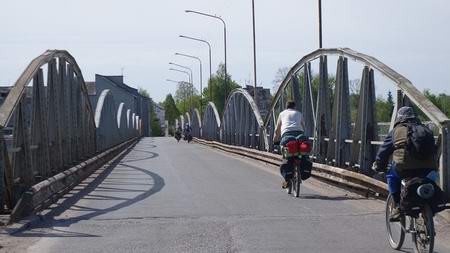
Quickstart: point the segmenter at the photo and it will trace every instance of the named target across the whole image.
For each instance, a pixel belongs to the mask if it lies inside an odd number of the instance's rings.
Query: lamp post
[[[170,62],[169,63],[169,64],[175,66],[183,68],[189,70],[190,74],[190,82],[193,86],[193,73],[192,69],[186,66],[185,66],[178,64]],[[192,94],[190,94],[190,106],[192,109]]]
[[[319,48],[322,48],[322,3],[321,5],[322,0],[318,0],[319,19]]]
[[[226,24],[224,20],[220,17],[218,16],[200,12],[191,10],[187,10],[184,12],[188,13],[192,13],[205,16],[212,18],[218,19],[223,23],[224,31],[224,57],[225,61],[224,62],[225,78],[226,94],[228,94],[228,90],[227,71],[227,55],[226,36]],[[226,95],[224,99],[226,100],[227,96]]]
[[[171,68],[169,70],[175,71],[177,72],[184,73],[188,75],[189,84],[192,85],[192,83],[190,79],[190,75],[189,72],[177,69]],[[186,111],[186,95],[184,91],[183,90],[184,96],[184,107]],[[181,81],[180,83],[182,83]]]
[[[179,85],[184,81],[177,81],[169,79],[166,79],[166,81],[176,83]],[[186,103],[184,98],[184,107],[186,107]]]
[[[202,80],[202,63],[200,58],[195,56],[179,53],[175,53],[175,55],[186,57],[198,60],[199,61],[200,71],[200,111],[202,111]]]
[[[183,38],[197,41],[202,42],[207,44],[209,49],[209,73],[210,75],[209,80],[211,80],[212,76],[211,57],[211,46],[209,42],[205,40],[192,37],[181,35],[178,36],[181,38]],[[209,91],[211,100],[212,100],[212,90],[210,86],[209,88],[209,81],[208,83],[208,87]]]
[[[255,15],[254,0],[252,0],[252,10],[253,28],[253,51],[254,75],[254,100],[257,106],[258,106],[258,98],[257,85],[257,81],[256,62],[256,48],[255,23]]]

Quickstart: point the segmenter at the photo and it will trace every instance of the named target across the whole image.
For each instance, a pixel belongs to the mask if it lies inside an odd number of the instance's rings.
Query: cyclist
[[[392,212],[389,218],[392,221],[397,221],[401,218],[400,202],[401,180],[405,178],[422,177],[430,176],[434,180],[436,180],[437,174],[435,170],[438,166],[436,156],[436,154],[424,158],[420,158],[410,152],[407,146],[410,137],[409,128],[416,126],[421,125],[420,120],[416,117],[412,108],[405,106],[398,110],[393,130],[389,132],[383,143],[380,147],[376,156],[372,169],[377,172],[386,172],[386,168],[388,164],[390,156],[393,155],[391,166],[389,170],[386,174],[389,192],[392,194],[396,207]]]
[[[182,131],[181,126],[178,125],[175,132],[175,137],[179,143],[180,138],[181,140],[181,135]]]
[[[192,137],[191,133],[192,129],[189,124],[186,124],[184,131],[185,141],[186,139],[189,143],[191,141]]]
[[[279,115],[274,133],[273,141],[274,145],[285,145],[287,142],[304,133],[305,126],[303,120],[302,114],[295,109],[295,101],[287,101],[286,104],[286,110],[282,111]],[[293,173],[293,166],[286,161],[284,161],[280,166],[280,172],[284,179],[284,181],[282,184],[282,188],[287,188],[289,180]]]

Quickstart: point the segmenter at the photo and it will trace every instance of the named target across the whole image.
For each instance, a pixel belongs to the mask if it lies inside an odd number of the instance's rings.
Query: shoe
[[[289,182],[287,181],[283,181],[282,186],[283,189],[289,188],[288,187]]]
[[[392,222],[396,222],[400,221],[400,219],[402,215],[401,211],[399,207],[395,207],[389,217],[389,221]]]

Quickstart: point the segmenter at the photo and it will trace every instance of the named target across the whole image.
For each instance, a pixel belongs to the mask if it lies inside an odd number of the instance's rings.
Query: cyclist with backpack
[[[436,169],[438,168],[437,153],[437,149],[432,131],[427,126],[423,125],[415,115],[412,108],[405,106],[398,110],[396,119],[393,130],[389,132],[384,142],[380,147],[376,156],[372,169],[377,172],[385,172],[391,155],[392,155],[392,162],[391,167],[386,174],[389,192],[392,194],[396,207],[388,218],[392,221],[399,220],[402,214],[400,207],[401,180],[407,178],[413,178],[417,177],[422,178],[429,176],[434,181],[437,177]]]

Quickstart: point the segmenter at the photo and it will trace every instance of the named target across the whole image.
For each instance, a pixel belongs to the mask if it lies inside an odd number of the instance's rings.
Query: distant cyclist
[[[388,218],[392,221],[396,221],[400,219],[401,215],[400,202],[401,180],[407,178],[420,177],[424,177],[428,176],[435,180],[437,176],[436,170],[438,166],[436,155],[436,148],[434,142],[434,137],[428,127],[424,126],[415,115],[413,109],[405,106],[398,110],[395,124],[393,130],[389,132],[383,143],[380,147],[376,156],[373,166],[373,170],[380,172],[385,172],[391,155],[393,155],[392,163],[391,167],[386,176],[389,190],[393,197],[396,207]],[[419,152],[413,150],[420,150]]]
[[[289,137],[296,137],[304,133],[305,125],[303,121],[303,118],[301,113],[295,109],[295,101],[288,101],[286,104],[286,110],[282,111],[279,115],[275,129],[275,133],[274,135],[273,142],[275,145],[279,144],[283,146],[289,141]],[[286,161],[284,161],[280,166],[280,172],[284,179],[282,186],[282,188],[287,188],[289,179],[290,179],[293,173],[293,166]]]
[[[181,135],[182,131],[181,126],[178,125],[175,132],[175,137],[177,140],[178,143],[181,138]]]
[[[187,124],[185,125],[184,134],[184,140],[188,141],[188,144],[192,139],[192,129],[189,124]]]

